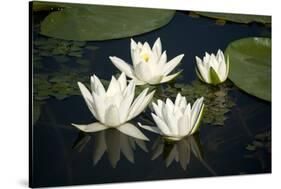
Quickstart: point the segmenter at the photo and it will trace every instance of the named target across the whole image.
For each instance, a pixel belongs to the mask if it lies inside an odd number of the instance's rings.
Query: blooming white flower
[[[152,158],[150,159],[154,160],[160,156],[162,153],[164,156],[164,160],[166,164],[166,167],[169,167],[173,161],[174,160],[179,163],[180,163],[181,167],[185,170],[190,163],[191,155],[191,153],[193,153],[197,159],[201,161],[203,160],[202,153],[200,149],[200,144],[193,135],[186,137],[178,141],[173,142],[173,143],[169,142],[167,147],[167,143],[165,143],[165,140],[161,140],[160,138],[157,139],[153,145],[152,150]],[[170,150],[165,150],[165,148],[167,148]]]
[[[154,127],[142,125],[139,123],[140,127],[162,135],[166,138],[172,140],[179,140],[188,135],[191,135],[198,129],[203,113],[204,106],[203,101],[203,97],[197,99],[191,108],[190,102],[188,105],[185,97],[182,97],[180,93],[176,96],[175,104],[168,98],[166,99],[166,103],[158,99],[158,104],[153,103],[153,108],[156,114],[152,113],[152,116],[155,122],[158,127]]]
[[[167,63],[167,55],[165,50],[162,54],[162,47],[161,43],[160,38],[158,38],[151,49],[150,45],[146,42],[143,44],[139,42],[137,43],[131,38],[131,57],[133,66],[127,63],[121,59],[117,57],[113,56],[114,57],[109,57],[112,62],[120,71],[125,72],[126,75],[131,78],[136,82],[136,85],[153,84],[165,83],[173,79],[180,74],[180,72],[174,73],[176,74],[169,75],[180,62],[185,54],[178,55]]]
[[[127,87],[127,82],[126,77],[123,72],[117,80],[113,75],[109,86],[106,92],[104,87],[98,78],[94,74],[91,78],[91,93],[82,83],[78,82],[78,85],[86,103],[89,109],[94,116],[100,123],[98,122],[87,125],[82,125],[72,124],[79,129],[85,132],[94,132],[110,128],[115,128],[124,133],[125,134],[144,140],[149,140],[141,132],[138,128],[131,124],[126,122],[132,119],[141,113],[146,107],[150,102],[152,98],[155,91],[152,92],[147,95],[149,89],[147,88],[140,93],[138,97],[134,101],[135,91],[135,84],[133,80],[132,80]]]
[[[197,75],[200,79],[201,80],[206,83],[216,85],[223,82],[227,79],[229,71],[229,57],[227,57],[227,61],[225,61],[224,53],[220,50],[218,50],[217,55],[211,54],[211,55],[206,52],[204,58],[203,56],[203,60],[196,56],[196,60],[197,66],[196,71]]]

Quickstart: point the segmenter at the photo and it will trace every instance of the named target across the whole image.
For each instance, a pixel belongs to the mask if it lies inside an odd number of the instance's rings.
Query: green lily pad
[[[49,3],[41,2],[32,2],[32,9],[34,12],[43,11],[48,11],[59,10],[63,8],[64,8],[63,4],[61,3],[47,2]]]
[[[238,87],[244,91],[259,98],[269,101],[271,101],[271,39],[267,38],[256,38],[246,38],[235,41],[229,44],[225,52],[225,54],[229,56],[230,62],[229,79]]]
[[[259,22],[264,24],[271,23],[271,16],[266,16],[248,15],[235,14],[227,13],[222,13],[204,12],[195,12],[198,14],[203,16],[217,19],[221,20],[225,20],[234,22],[247,24],[253,22]]]
[[[52,37],[69,40],[87,41],[92,40],[104,40],[121,38],[134,36],[157,29],[167,24],[171,20],[174,15],[175,11],[171,10],[167,10],[143,8],[120,7],[91,5],[67,4],[66,8],[60,11],[52,12],[45,18],[41,24],[41,34]]]

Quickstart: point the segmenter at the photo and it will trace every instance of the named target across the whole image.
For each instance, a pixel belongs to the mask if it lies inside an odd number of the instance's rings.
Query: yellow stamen
[[[149,56],[147,53],[144,53],[140,56],[145,60],[143,61],[148,62],[150,57]]]

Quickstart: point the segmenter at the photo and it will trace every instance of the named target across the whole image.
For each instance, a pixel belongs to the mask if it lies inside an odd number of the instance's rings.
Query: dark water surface
[[[87,184],[96,183],[134,181],[179,178],[184,178],[262,173],[271,173],[271,154],[270,147],[271,139],[260,139],[259,134],[271,133],[271,103],[249,95],[240,90],[236,89],[230,93],[230,97],[236,104],[226,116],[228,118],[223,126],[208,124],[201,124],[200,133],[188,139],[182,144],[163,144],[158,135],[142,130],[151,142],[142,142],[112,130],[105,131],[89,135],[84,135],[70,125],[72,123],[91,123],[95,121],[87,107],[81,95],[72,96],[63,100],[58,100],[54,98],[48,99],[42,110],[40,118],[33,127],[33,157],[32,174],[33,186],[49,186]],[[266,36],[271,38],[271,31],[262,25],[254,24],[247,25],[243,24],[227,23],[223,26],[215,24],[214,20],[206,18],[194,18],[178,11],[172,21],[164,27],[149,33],[134,37],[136,41],[148,41],[152,46],[157,37],[161,37],[163,49],[167,50],[168,60],[182,53],[186,54],[180,67],[184,70],[179,82],[189,83],[197,78],[194,71],[195,63],[195,56],[202,57],[205,52],[216,52],[219,48],[224,50],[231,41],[246,37]],[[93,53],[87,49],[83,55],[91,61],[91,69],[88,75],[95,73],[98,77],[109,80],[118,71],[107,57],[114,55],[130,62],[130,38],[123,39],[100,42],[88,42],[100,48]],[[173,153],[176,154],[175,150],[181,153],[183,148],[188,150],[182,154],[191,154],[186,156],[172,157]],[[199,148],[200,153],[199,157],[192,152],[195,147]],[[254,151],[248,146],[254,142],[258,146]],[[107,152],[101,153],[105,142],[108,147]],[[47,62],[51,60],[46,58],[42,61]],[[35,39],[42,36],[35,35]],[[77,142],[78,137],[83,138]],[[169,161],[173,161],[168,167]],[[76,144],[76,148],[72,147]]]

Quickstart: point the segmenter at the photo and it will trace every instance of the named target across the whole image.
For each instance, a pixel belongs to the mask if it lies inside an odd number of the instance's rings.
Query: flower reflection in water
[[[90,134],[85,133],[81,133],[75,142],[73,148],[81,152],[87,144],[93,144],[89,142],[93,139],[94,141],[93,150],[94,148],[93,155],[93,165],[98,164],[102,157],[107,152],[108,159],[113,168],[116,168],[117,164],[120,159],[122,153],[126,159],[132,163],[135,163],[134,156],[134,151],[136,150],[137,146],[146,152],[148,151],[145,142],[142,140],[131,137],[122,133],[115,129],[109,129]]]
[[[162,155],[164,162],[165,160],[166,168],[167,166],[168,168],[175,159],[175,162],[179,163],[182,169],[185,170],[190,163],[191,158],[191,154],[193,154],[209,172],[213,175],[217,175],[215,171],[211,168],[205,160],[204,161],[202,147],[200,141],[199,133],[197,133],[183,138],[181,140],[177,141],[166,139],[164,137],[160,136],[156,139],[152,147],[152,158],[150,159],[154,160],[158,158],[158,157]]]
[[[156,159],[157,158],[162,154],[167,168],[168,167],[169,167],[173,161],[174,160],[179,163],[180,163],[181,168],[182,167],[185,171],[190,162],[191,153],[193,153],[197,159],[202,160],[203,158],[199,140],[198,135],[193,135],[186,137],[178,141],[174,141],[165,139],[162,137],[158,137],[156,141],[154,143],[152,147],[152,160]]]

